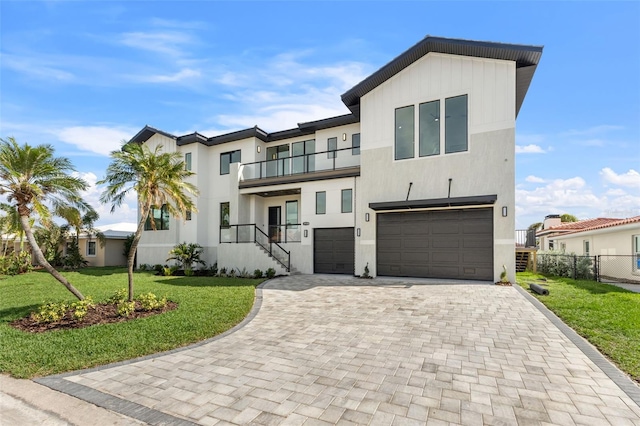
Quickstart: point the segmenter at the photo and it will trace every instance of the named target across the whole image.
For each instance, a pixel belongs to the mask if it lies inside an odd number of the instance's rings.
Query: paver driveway
[[[199,424],[407,424],[585,424],[640,425],[640,407],[515,288],[486,285],[431,285],[423,281],[359,280],[354,278],[321,276],[293,276],[269,281],[262,290],[263,303],[255,318],[239,330],[221,339],[166,355],[114,367],[65,375],[61,380],[81,395],[97,394],[93,389],[118,398],[106,398],[114,409],[125,399],[152,424],[179,423],[186,420]]]

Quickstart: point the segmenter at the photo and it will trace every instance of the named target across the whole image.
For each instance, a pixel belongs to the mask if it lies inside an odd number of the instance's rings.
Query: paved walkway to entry
[[[640,407],[629,395],[637,399],[638,387],[626,381],[627,394],[516,287],[457,284],[434,285],[420,280],[360,280],[354,278],[298,275],[269,281],[259,293],[263,297],[257,315],[232,334],[196,346],[137,361],[43,379],[39,382],[151,424],[262,424],[313,425],[348,424],[520,425],[539,424],[640,425]]]

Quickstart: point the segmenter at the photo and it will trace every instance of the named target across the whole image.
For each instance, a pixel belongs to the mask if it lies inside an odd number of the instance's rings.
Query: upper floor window
[[[585,256],[589,256],[590,254],[590,244],[589,240],[584,240],[583,242],[584,254]]]
[[[329,151],[327,154],[327,158],[330,159],[336,158],[337,142],[337,137],[331,137],[333,138],[328,138],[327,143],[327,150]]]
[[[230,174],[230,163],[237,163],[241,162],[241,150],[236,150],[234,151],[228,152],[220,154],[220,175]]]
[[[267,157],[266,170],[267,177],[280,176],[289,175],[289,161],[285,159],[290,158],[290,148],[289,144],[284,144],[278,146],[268,147],[266,154]]]
[[[292,173],[302,173],[311,172],[315,170],[315,148],[315,139],[292,143]]]
[[[191,210],[187,210],[185,213],[185,220],[187,221],[191,221],[192,219],[192,212]]]
[[[152,206],[144,228],[146,231],[153,230],[169,230],[169,213],[165,204],[160,208]]]
[[[420,157],[440,154],[440,101],[438,100],[420,104],[419,109],[419,155]]]
[[[323,192],[316,192],[316,214],[325,214],[326,212],[326,192],[322,191]]]
[[[467,112],[468,108],[467,95],[458,96],[445,99],[445,153],[450,153],[468,151],[468,125]]]
[[[360,153],[360,135],[361,134],[357,133],[352,135],[352,155],[359,155]]]
[[[96,256],[96,242],[94,241],[88,241],[87,244],[87,256]]]
[[[192,170],[192,155],[191,153],[187,153],[186,152],[184,161],[185,163],[185,170],[190,171]]]
[[[230,225],[230,206],[229,202],[224,202],[220,204],[220,226],[223,227],[229,227]]]
[[[344,213],[348,213],[352,212],[352,189],[343,189],[341,193],[342,197],[341,202],[341,212]]]
[[[395,160],[414,158],[414,141],[415,133],[414,126],[415,122],[414,111],[414,105],[404,107],[395,109]]]

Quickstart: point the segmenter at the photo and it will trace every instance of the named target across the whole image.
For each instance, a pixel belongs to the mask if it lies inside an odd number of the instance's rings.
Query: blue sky
[[[21,142],[53,144],[58,155],[68,156],[90,184],[103,177],[109,159],[107,155],[146,124],[179,135],[196,131],[209,136],[256,125],[268,131],[285,130],[303,122],[348,113],[339,95],[427,35],[545,46],[543,56],[518,118],[516,136],[516,226],[521,229],[551,213],[572,213],[580,218],[640,216],[640,2],[624,2],[351,2],[85,1],[0,1],[0,137],[14,136]],[[136,221],[134,199],[113,215],[97,201],[100,189],[94,186],[84,195],[101,213],[99,224]]]

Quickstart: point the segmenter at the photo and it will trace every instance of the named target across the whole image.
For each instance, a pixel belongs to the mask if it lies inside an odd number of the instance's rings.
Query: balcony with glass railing
[[[287,157],[251,163],[241,164],[240,169],[240,188],[302,181],[337,178],[341,177],[360,176],[360,148],[345,148],[340,149]]]

